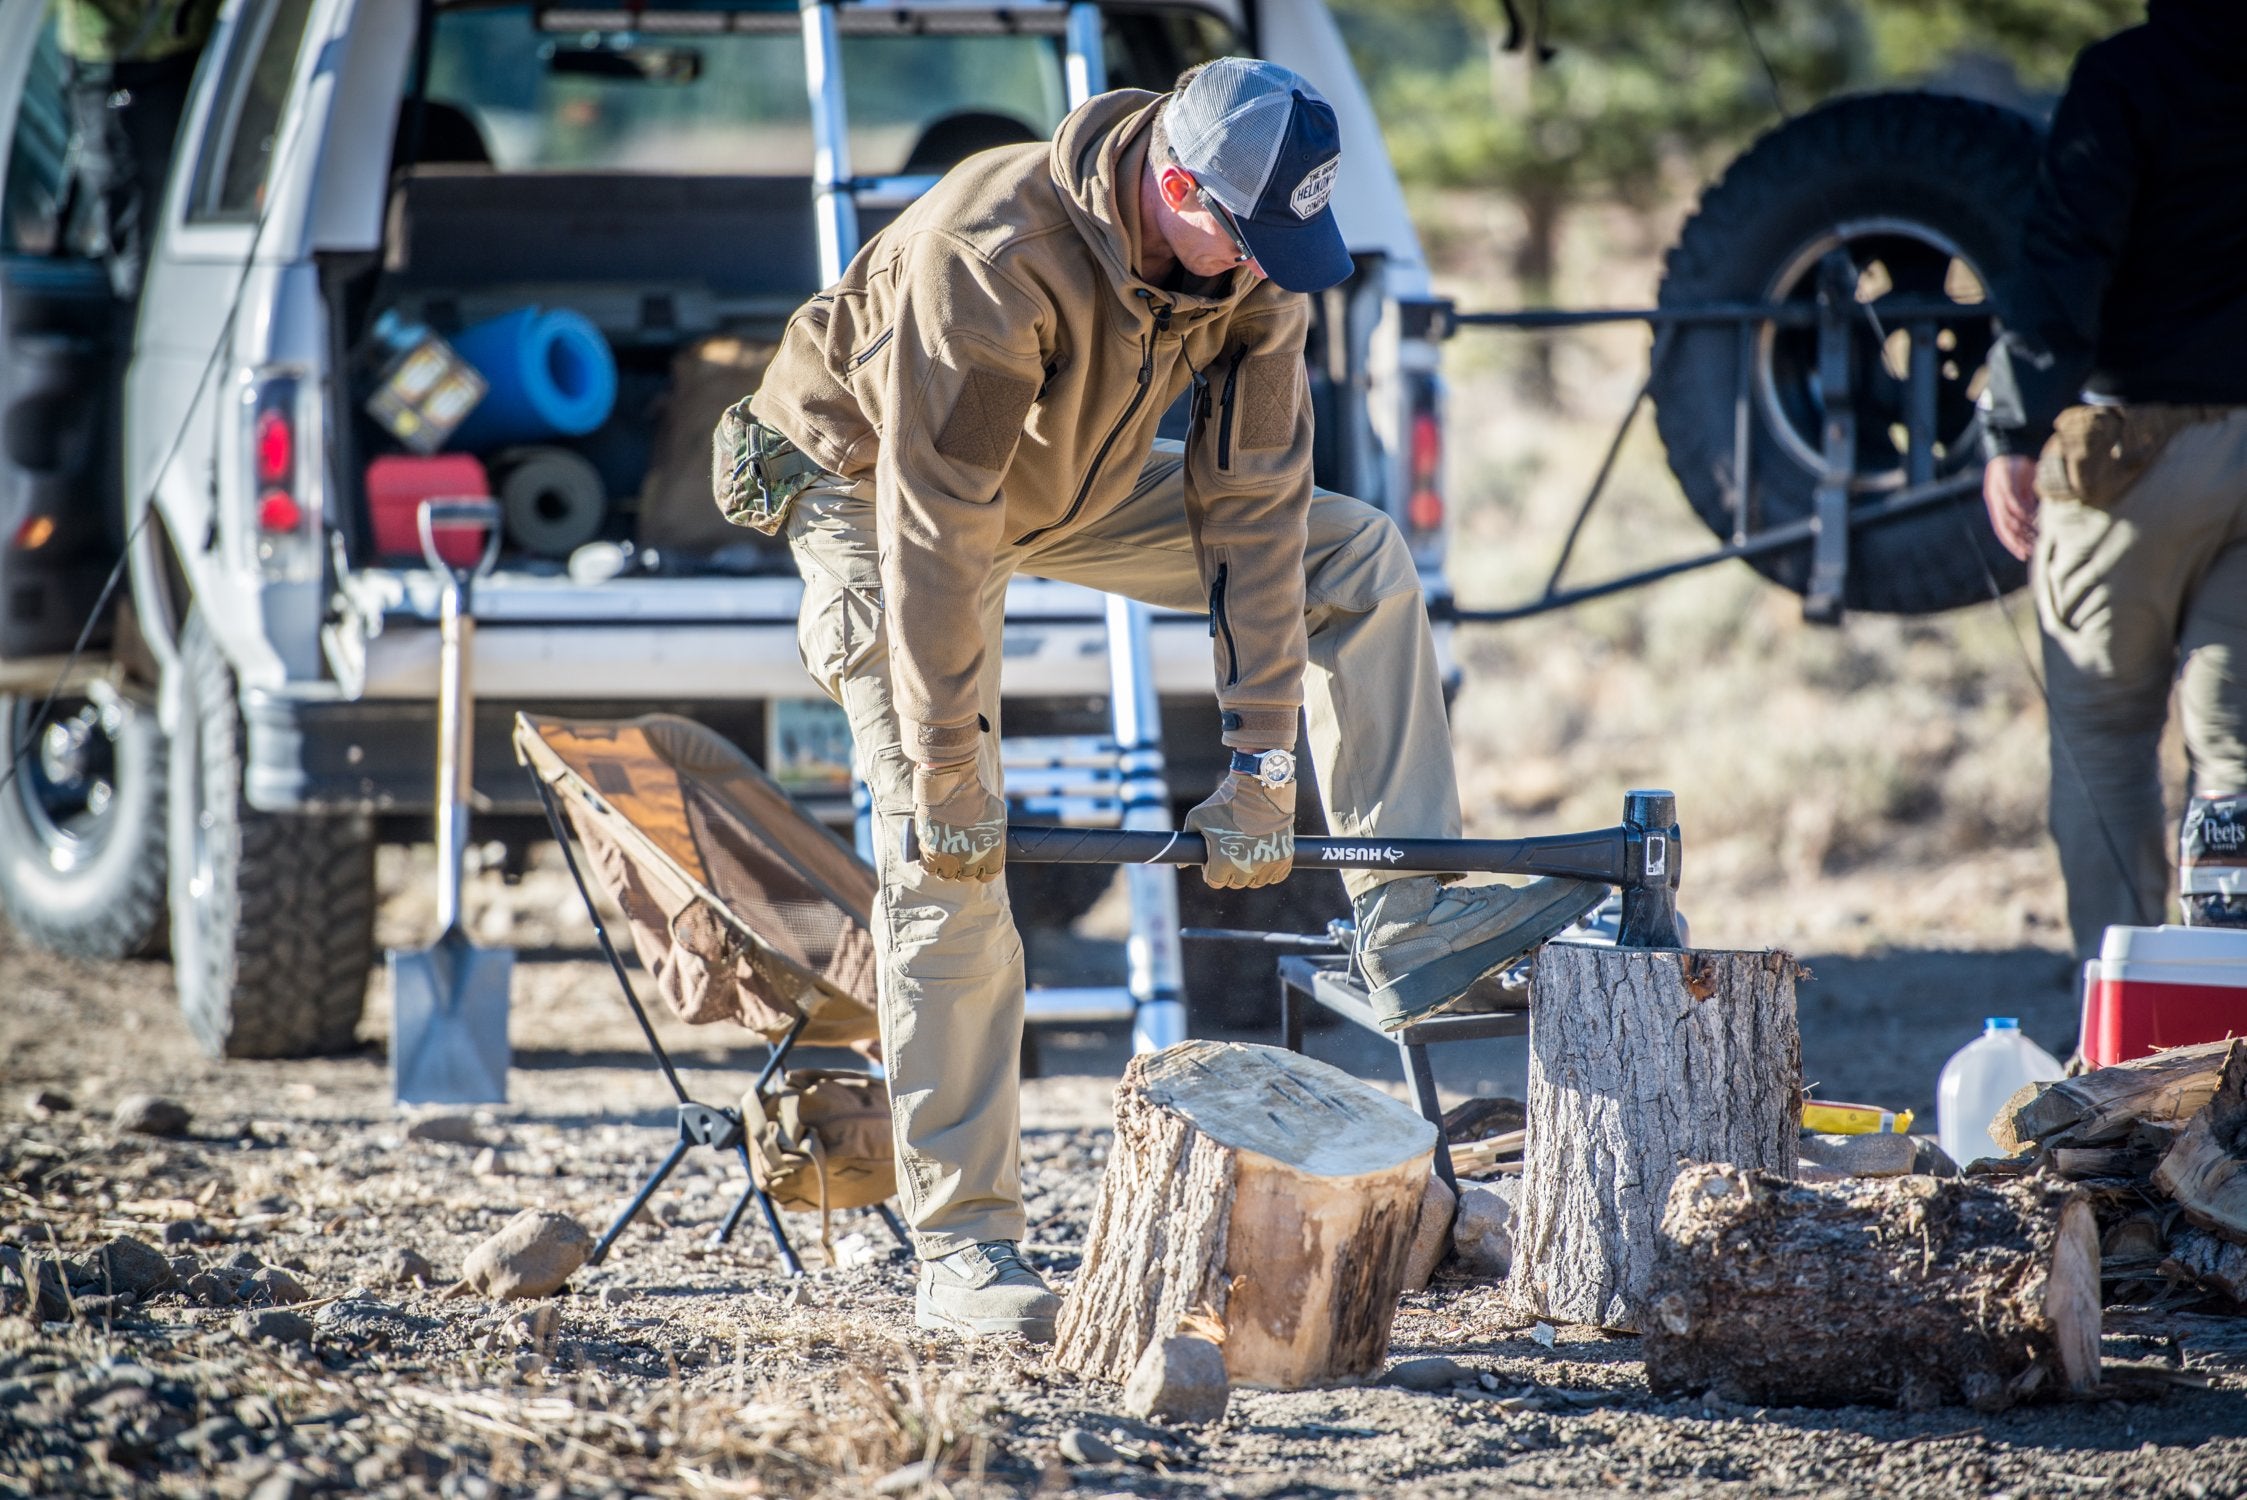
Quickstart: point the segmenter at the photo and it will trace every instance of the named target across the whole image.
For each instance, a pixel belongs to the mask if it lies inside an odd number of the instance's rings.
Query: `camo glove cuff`
[[[1232,772],[1211,796],[1185,816],[1185,829],[1203,834],[1209,851],[1202,870],[1205,883],[1214,888],[1242,889],[1266,886],[1288,877],[1293,861],[1296,788],[1292,782],[1275,789],[1254,776]]]
[[[924,870],[939,879],[992,881],[1003,869],[1006,816],[1005,803],[982,785],[976,763],[972,760],[949,765],[916,767],[914,775],[914,819],[919,846],[919,862]]]

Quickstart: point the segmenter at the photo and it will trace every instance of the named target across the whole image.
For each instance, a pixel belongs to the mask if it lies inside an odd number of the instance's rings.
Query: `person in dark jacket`
[[[2149,925],[2163,920],[2169,880],[2157,751],[2174,685],[2197,798],[2219,804],[2247,792],[2247,7],[2236,0],[2151,0],[2147,22],[2084,49],[2058,108],[2023,233],[2021,286],[2009,302],[1985,400],[1985,502],[2000,540],[2032,565],[2051,706],[2051,827],[2059,853],[2078,954],[2095,956],[2108,924]],[[2191,824],[2212,827],[2199,804]]]
[[[196,62],[212,30],[219,0],[58,0],[58,45],[70,64],[72,194],[91,227],[91,244],[106,262],[115,294],[128,300],[136,296]]]

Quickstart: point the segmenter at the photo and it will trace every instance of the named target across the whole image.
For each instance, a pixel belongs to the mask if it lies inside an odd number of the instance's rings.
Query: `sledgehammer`
[[[1513,874],[1575,878],[1609,884],[1622,890],[1622,911],[1618,947],[1671,948],[1682,946],[1675,919],[1681,857],[1674,793],[1663,790],[1627,791],[1622,823],[1595,831],[1512,839],[1412,839],[1297,837],[1294,868],[1387,869],[1401,872]],[[1209,855],[1202,835],[1185,831],[1092,829],[1009,824],[1005,857],[1012,863],[1201,865]],[[906,861],[918,861],[917,832],[908,820],[901,844]]]

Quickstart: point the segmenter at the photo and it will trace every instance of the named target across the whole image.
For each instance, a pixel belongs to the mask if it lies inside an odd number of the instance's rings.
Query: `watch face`
[[[1261,758],[1260,776],[1268,784],[1274,786],[1285,785],[1294,779],[1296,765],[1294,756],[1286,750],[1274,750],[1266,752]]]

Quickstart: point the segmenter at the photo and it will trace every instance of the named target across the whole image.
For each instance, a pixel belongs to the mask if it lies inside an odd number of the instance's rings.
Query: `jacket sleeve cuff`
[[[1983,433],[1985,457],[1989,459],[2014,456],[2037,457],[2050,435],[2051,428],[2030,426],[2006,427],[1985,424]]]
[[[916,764],[923,767],[953,764],[970,759],[976,755],[985,725],[980,715],[965,722],[952,725],[936,725],[904,720],[901,725],[906,755]]]
[[[1221,713],[1222,741],[1228,748],[1249,750],[1294,749],[1297,737],[1297,710],[1293,708],[1226,708]]]

